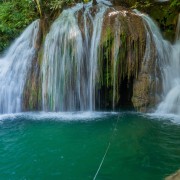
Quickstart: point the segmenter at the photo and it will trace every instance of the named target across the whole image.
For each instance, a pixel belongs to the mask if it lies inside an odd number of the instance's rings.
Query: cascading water
[[[165,75],[163,82],[165,85],[165,91],[167,92],[164,97],[163,100],[158,107],[157,112],[160,113],[168,113],[179,114],[180,116],[180,43],[178,42],[172,47],[173,49],[172,57],[167,67],[165,67],[165,65],[163,70]]]
[[[146,34],[146,49],[144,59],[144,63],[150,59],[150,56],[152,52],[151,45],[151,43],[154,43],[156,50],[156,65],[160,67],[161,68],[163,64],[165,64],[169,63],[169,60],[172,55],[172,52],[171,45],[168,41],[164,40],[158,27],[155,23],[149,16],[139,12],[140,11],[134,10],[137,14],[143,18],[145,24]]]
[[[37,20],[31,24],[14,43],[3,57],[0,58],[0,113],[9,113],[20,112],[21,110],[21,103],[23,91],[26,80],[26,76],[31,66],[31,63],[34,57],[36,50],[35,48],[36,44],[37,37],[39,30],[39,20]]]
[[[91,110],[95,109],[95,88],[97,69],[97,60],[98,46],[100,41],[102,24],[103,20],[103,16],[108,6],[104,4],[99,2],[97,6],[98,12],[94,13],[94,17],[91,13],[92,3],[89,3],[85,5],[81,4],[78,4],[74,7],[63,11],[59,18],[54,22],[48,35],[45,42],[42,70],[42,88],[43,110],[57,111],[61,111],[68,110],[66,111],[83,110]],[[84,32],[83,36],[78,23],[78,14],[83,12],[83,22],[81,22],[84,28]]]
[[[142,17],[150,30],[151,33],[153,38],[153,42],[155,45],[157,53],[156,56],[157,57],[156,62],[158,67],[159,67],[162,78],[163,91],[162,96],[162,100],[163,100],[159,105],[156,111],[156,113],[164,113],[162,114],[171,113],[180,114],[180,70],[179,72],[180,66],[180,44],[177,39],[177,41],[174,46],[169,43],[169,42],[164,40],[158,28],[152,20],[146,15],[140,13],[140,12],[136,11],[136,13]],[[177,30],[176,34],[180,33]],[[146,52],[145,54],[150,54]],[[177,28],[178,29],[179,28],[178,25]],[[148,46],[147,44],[146,47]]]
[[[169,63],[168,65],[166,64],[163,65],[163,72],[165,75],[163,80],[165,93],[166,92],[164,97],[163,100],[158,107],[157,112],[158,113],[169,113],[176,114],[180,115],[180,36],[179,38],[180,30],[180,14],[177,25],[176,36],[176,41],[174,45],[172,45],[172,55],[170,59],[169,58]]]
[[[77,20],[76,19],[75,14],[78,10],[82,8],[82,5],[78,5],[71,9],[65,10],[57,20],[53,24],[49,34],[47,35],[45,43],[44,52],[42,72],[43,76],[42,82],[43,106],[43,110],[51,110],[56,111],[60,110],[65,109],[65,106],[72,106],[68,108],[76,106],[77,100],[80,98],[78,92],[80,89],[80,79],[84,77],[80,75],[82,68],[80,67],[82,64],[82,49],[83,49],[81,32],[77,24]]]
[[[105,12],[108,7],[100,4],[99,7],[99,12],[95,15],[94,19],[91,14],[90,16],[89,9],[88,7],[85,13],[85,15],[86,17],[83,19],[87,18],[92,19],[93,31],[92,36],[90,42],[88,42],[88,36],[85,37],[86,41],[86,45],[90,44],[90,48],[89,46],[90,52],[89,50],[90,54],[88,60],[87,58],[89,70],[88,76],[89,74],[88,85],[89,101],[89,108],[90,110],[94,110],[95,108],[95,87],[97,71],[97,67],[98,51],[98,46],[100,41],[101,35],[102,24],[103,20],[103,16]],[[87,29],[87,26],[86,27]],[[87,30],[86,31],[87,33]]]
[[[109,2],[104,0],[100,0],[95,7],[91,2],[86,4],[80,3],[73,7],[63,11],[59,17],[53,24],[45,40],[41,69],[42,87],[36,87],[37,93],[42,94],[42,106],[44,111],[76,111],[93,110],[97,109],[96,105],[101,108],[112,107],[114,109],[126,101],[131,101],[134,97],[134,106],[139,100],[139,94],[135,92],[132,97],[131,91],[138,91],[137,87],[134,88],[135,77],[140,78],[136,81],[141,81],[142,78],[137,77],[145,74],[144,79],[149,79],[142,85],[147,87],[147,91],[141,90],[154,98],[154,87],[158,87],[156,92],[161,92],[161,83],[163,92],[161,95],[163,101],[158,107],[157,112],[164,113],[175,113],[180,114],[180,95],[179,91],[180,85],[180,75],[179,71],[180,65],[180,44],[178,40],[175,45],[171,45],[168,41],[164,40],[158,28],[150,17],[135,10],[136,16],[133,12],[117,8],[111,8]],[[9,113],[22,111],[21,104],[22,94],[28,94],[24,88],[27,75],[31,67],[31,64],[37,53],[36,43],[39,30],[39,21],[34,21],[26,30],[15,42],[4,57],[0,58],[0,113]],[[176,38],[179,39],[180,20],[178,20],[176,34]],[[125,90],[129,91],[127,97],[122,97]],[[139,25],[143,31],[138,34],[139,30]],[[146,99],[141,103],[146,105]],[[147,105],[152,103],[149,99]],[[28,99],[28,104],[33,101]],[[128,86],[131,82],[131,87]],[[38,99],[38,104],[41,99]],[[144,23],[143,27],[142,18]]]
[[[180,49],[178,43],[174,46],[169,43],[169,42],[164,40],[158,28],[154,22],[146,15],[140,13],[140,12],[136,11],[137,14],[141,16],[145,22],[145,24],[147,31],[147,38],[148,36],[148,30],[149,28],[151,35],[152,33],[152,42],[150,38],[149,37],[149,41],[146,41],[146,49],[145,58],[148,53],[148,57],[150,53],[150,48],[147,48],[148,46],[150,47],[150,43],[151,43],[155,43],[154,44],[156,48],[156,65],[160,70],[160,72],[162,80],[162,88],[163,92],[161,97],[163,101],[161,102],[156,111],[158,113],[178,113],[179,115],[180,108],[179,104],[180,100],[179,99],[180,95],[178,95],[180,78],[179,67],[180,69],[179,62],[179,50],[177,49]],[[158,83],[158,79],[157,78],[156,83]],[[144,60],[147,59],[146,57]]]

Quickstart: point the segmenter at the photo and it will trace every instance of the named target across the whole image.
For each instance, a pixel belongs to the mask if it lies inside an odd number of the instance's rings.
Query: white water
[[[28,119],[31,121],[67,121],[81,121],[83,122],[96,120],[102,120],[102,118],[105,118],[111,116],[115,116],[120,115],[120,113],[114,112],[91,112],[93,111],[80,112],[76,111],[78,112],[28,112],[20,113],[2,114],[0,116],[0,123],[6,120],[23,119]]]
[[[80,79],[81,77],[83,82],[83,76],[80,76],[82,70],[81,66],[83,63],[82,53],[83,45],[81,33],[76,20],[75,14],[78,10],[82,8],[82,4],[78,4],[78,5],[68,10],[64,10],[60,16],[53,24],[49,33],[46,38],[44,50],[42,70],[42,88],[43,110],[50,110],[54,111],[63,110],[67,107],[64,106],[70,106],[69,109],[73,109],[76,105],[77,101],[75,100],[80,98],[80,94],[78,94],[79,88]],[[75,77],[78,79],[75,81]]]
[[[157,111],[155,112],[162,114],[166,114],[164,113],[171,114],[175,114],[180,115],[180,16],[179,14],[176,31],[176,40],[174,45],[172,45],[172,55],[169,60],[169,63],[164,65],[163,68],[163,72],[165,75],[163,81],[165,92],[163,100],[158,107]]]
[[[10,113],[19,112],[21,111],[22,97],[24,86],[26,81],[26,77],[29,69],[30,69],[32,60],[33,60],[36,51],[35,49],[35,45],[37,36],[39,29],[39,20],[37,20],[31,24],[22,34],[13,44],[5,54],[4,56],[0,58],[0,113]]]
[[[162,96],[162,101],[159,105],[156,111],[156,113],[161,114],[176,114],[180,115],[180,44],[179,40],[178,42],[180,25],[179,20],[178,21],[176,33],[176,41],[175,45],[171,45],[169,42],[164,40],[157,26],[152,20],[151,18],[146,15],[136,11],[138,15],[142,16],[145,22],[145,26],[149,25],[148,26],[148,30],[149,29],[151,34],[152,34],[154,45],[155,43],[156,51],[156,57],[157,57],[156,61],[157,65],[160,69],[161,74],[162,78],[163,91]],[[145,57],[144,61],[148,56],[149,58],[150,50],[150,44],[151,42],[149,38],[148,32],[147,30],[147,34],[146,49]]]
[[[146,49],[144,58],[144,62],[150,60],[151,56],[151,54],[153,51],[151,48],[151,43],[154,43],[156,50],[155,48],[156,54],[156,59],[155,61],[160,68],[164,64],[168,64],[170,59],[172,55],[172,48],[170,43],[164,39],[163,38],[160,31],[158,27],[152,19],[147,15],[139,12],[140,11],[135,10],[136,13],[140,16],[141,16],[144,21],[145,25],[146,33]]]
[[[98,46],[100,41],[102,24],[103,20],[103,16],[108,6],[104,4],[107,1],[102,1],[103,3],[98,3],[98,11],[92,17],[91,12],[92,5],[89,3],[85,5],[81,4],[78,4],[74,7],[63,11],[59,18],[54,22],[46,39],[45,43],[43,60],[42,73],[42,88],[43,110],[48,111],[64,111],[87,110],[95,110],[95,87],[97,71],[98,66],[97,65]],[[78,23],[78,14],[82,12],[80,19],[82,19],[82,22]],[[84,37],[82,37],[81,28],[84,27]],[[79,27],[79,24],[82,24],[82,27]]]
[[[72,8],[65,10],[53,24],[46,38],[44,49],[42,72],[42,98],[43,110],[48,111],[74,111],[95,110],[95,85],[97,81],[98,71],[98,49],[100,41],[104,14],[109,7],[106,1],[99,1],[98,7],[93,15],[92,10],[92,4],[89,3],[85,5],[81,3]],[[39,28],[39,21],[34,21],[15,42],[0,60],[0,113],[9,113],[20,112],[22,108],[22,96],[27,74],[31,67],[31,63],[36,52],[35,44]],[[153,52],[151,44],[154,43],[156,50],[156,66],[160,67],[160,71],[162,76],[163,91],[162,96],[162,101],[158,107],[156,112],[162,114],[171,113],[180,115],[180,41],[179,43],[180,20],[178,20],[176,35],[177,40],[175,45],[171,45],[169,42],[164,40],[157,26],[150,17],[139,12],[135,11],[138,15],[142,17],[144,21],[146,32],[146,49],[143,63],[146,65],[150,59]],[[114,63],[113,74],[113,108],[115,107],[116,95],[116,75],[117,77],[116,67],[117,55],[119,51],[120,43],[119,35],[120,29],[115,30],[114,53],[113,59]],[[118,21],[116,26],[120,27],[120,22]],[[78,22],[80,18],[83,22]],[[146,70],[149,67],[144,66]]]
[[[158,107],[157,112],[158,113],[165,113],[176,114],[180,115],[180,42],[176,42],[176,44],[172,46],[173,52],[172,51],[172,56],[170,60],[168,65],[163,67],[163,70],[165,75],[163,81],[163,82],[165,85],[164,87],[166,88],[163,100]]]

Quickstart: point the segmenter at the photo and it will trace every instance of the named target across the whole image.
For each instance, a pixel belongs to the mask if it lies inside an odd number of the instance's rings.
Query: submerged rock
[[[165,178],[165,180],[180,180],[180,170],[177,171],[173,174]]]

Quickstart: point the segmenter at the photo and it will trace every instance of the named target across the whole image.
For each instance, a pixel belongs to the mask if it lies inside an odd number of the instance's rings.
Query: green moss
[[[145,49],[145,30],[142,21],[139,17],[131,15],[130,13],[129,17],[119,14],[119,16],[113,17],[109,17],[105,21],[106,25],[103,30],[101,42],[99,50],[99,68],[100,72],[98,80],[98,89],[100,89],[103,97],[105,97],[106,104],[110,105],[111,109],[113,102],[115,107],[120,105],[121,99],[122,88],[124,85],[123,83],[127,83],[125,86],[128,88],[128,84],[133,82],[132,78],[133,79],[137,78],[140,71],[140,67],[142,62]],[[120,22],[118,26],[118,21]]]

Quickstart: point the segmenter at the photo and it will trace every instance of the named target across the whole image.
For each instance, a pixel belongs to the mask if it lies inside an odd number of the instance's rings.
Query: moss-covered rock
[[[167,1],[147,0],[146,1],[142,0],[112,0],[112,3],[117,6],[118,5],[127,7],[133,9],[138,9],[138,10],[146,13],[155,20],[163,33],[163,35],[164,37],[172,42],[174,41],[175,35],[175,31],[177,22],[178,14],[180,11],[180,4],[179,2],[175,0]]]
[[[38,33],[38,36],[35,47],[36,47],[36,52],[34,58],[32,62],[32,67],[28,73],[27,79],[24,90],[23,97],[23,111],[29,111],[36,110],[40,110],[41,106],[41,85],[40,66],[41,66],[42,50],[41,51],[42,46],[43,30],[44,23],[41,19],[40,24],[40,29]]]
[[[133,105],[137,110],[141,112],[145,112],[149,110],[149,108],[155,107],[154,106],[156,101],[155,96],[154,87],[155,89],[155,82],[151,80],[150,75],[151,74],[147,74],[143,73],[141,75],[140,73],[137,80],[135,80],[133,87],[133,95],[132,99]]]
[[[142,19],[138,16],[132,11],[123,7],[118,7],[110,8],[106,13],[104,19],[103,28],[101,37],[101,41],[99,49],[99,61],[98,88],[98,92],[97,96],[100,96],[100,108],[118,108],[123,106],[128,105],[132,107],[132,103],[131,99],[132,95],[132,86],[133,82],[138,76],[143,58],[144,53],[145,49],[145,44],[146,38],[144,25]]]

